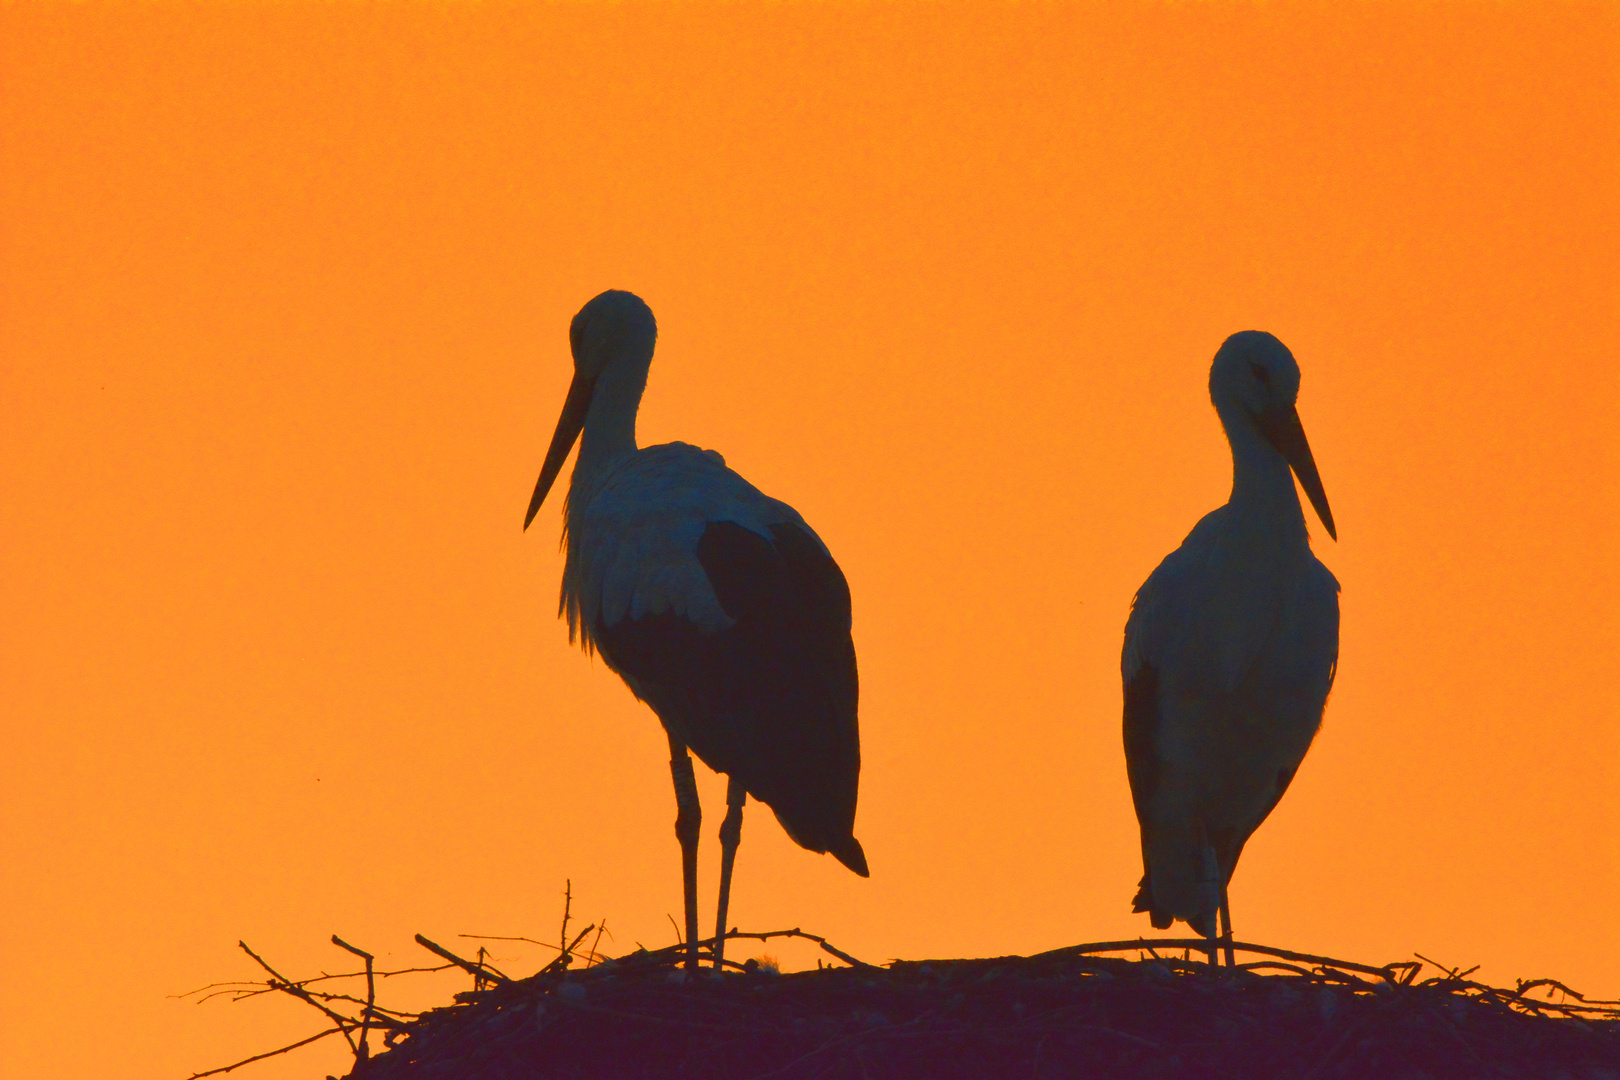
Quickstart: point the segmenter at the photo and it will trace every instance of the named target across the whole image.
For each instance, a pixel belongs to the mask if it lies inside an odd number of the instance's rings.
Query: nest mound
[[[1194,942],[1142,941],[1079,946],[1031,957],[893,962],[777,974],[753,964],[687,973],[680,947],[637,953],[570,972],[566,955],[533,977],[514,981],[457,958],[489,984],[456,997],[456,1003],[390,1026],[387,1051],[357,1061],[350,1080],[533,1080],[537,1078],[702,1078],[712,1080],[1041,1077],[1383,1078],[1517,1077],[1620,1080],[1620,1007],[1586,1000],[1551,979],[1522,984],[1514,991],[1484,986],[1452,970],[1418,982],[1419,962],[1372,967],[1243,944],[1237,950],[1270,958],[1230,968],[1163,954]],[[1096,954],[1139,950],[1140,961]]]

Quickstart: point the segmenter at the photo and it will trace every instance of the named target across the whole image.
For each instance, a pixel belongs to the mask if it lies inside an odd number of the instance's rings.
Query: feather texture
[[[720,604],[696,553],[703,531],[713,522],[731,522],[769,541],[771,526],[788,523],[799,526],[830,559],[824,544],[791,506],[766,496],[726,466],[720,453],[677,442],[630,451],[615,458],[581,490],[571,486],[565,510],[566,557],[559,606],[573,639],[592,651],[597,626],[612,627],[627,617],[640,619],[670,611],[709,634],[730,627],[734,622]],[[582,480],[576,469],[574,485]]]

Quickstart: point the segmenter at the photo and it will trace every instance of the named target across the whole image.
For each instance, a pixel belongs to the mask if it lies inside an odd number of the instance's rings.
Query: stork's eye
[[[1251,370],[1255,378],[1263,385],[1269,387],[1269,371],[1265,366],[1257,363],[1251,363]]]

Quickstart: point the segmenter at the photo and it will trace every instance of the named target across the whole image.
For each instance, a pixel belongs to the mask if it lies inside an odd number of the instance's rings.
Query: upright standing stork
[[[1215,962],[1215,918],[1221,914],[1228,966],[1233,963],[1227,886],[1244,845],[1285,793],[1318,730],[1337,667],[1339,582],[1312,553],[1294,482],[1296,476],[1330,536],[1337,539],[1332,514],[1295,406],[1301,374],[1290,351],[1268,332],[1248,331],[1229,336],[1214,358],[1209,377],[1210,395],[1232,449],[1234,479],[1229,502],[1205,516],[1139,588],[1126,625],[1122,660],[1125,759],[1141,836],[1144,873],[1133,906],[1163,930],[1179,917],[1210,942],[1211,963]]]
[[[572,320],[569,337],[576,372],[526,515],[525,528],[532,522],[577,438],[584,434],[564,508],[566,555],[559,610],[588,652],[593,649],[660,718],[668,737],[678,812],[675,829],[681,848],[689,968],[697,967],[696,856],[701,815],[689,749],[728,780],[728,811],[720,830],[722,858],[714,963],[722,963],[731,876],[748,794],[771,807],[789,836],[805,849],[832,855],[863,878],[869,869],[853,830],[860,764],[857,716],[858,681],[848,585],[825,545],[794,509],[763,494],[726,466],[720,454],[677,442],[638,450],[634,425],[658,334],[650,307],[630,292],[609,290],[589,301]]]

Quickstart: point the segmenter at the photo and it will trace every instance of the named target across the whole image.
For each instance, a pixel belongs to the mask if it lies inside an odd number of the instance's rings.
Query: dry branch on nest
[[[269,993],[285,993],[315,1008],[333,1023],[331,1027],[281,1048],[254,1055],[231,1064],[192,1074],[190,1080],[228,1073],[246,1065],[295,1050],[337,1034],[343,1034],[358,1062],[370,1059],[367,1038],[372,1027],[386,1028],[385,1044],[390,1044],[418,1014],[376,1005],[376,979],[447,970],[454,965],[375,972],[373,956],[332,935],[332,943],[364,960],[363,971],[321,975],[297,981],[286,979],[244,942],[237,944],[271,976],[262,982],[215,983],[179,996],[183,998],[196,997],[199,1003],[227,994],[236,1002]],[[352,995],[311,989],[315,984],[364,977],[368,996],[363,1000]],[[344,1007],[358,1007],[354,1015],[341,1011]]]
[[[1049,1041],[1089,1034],[1129,1050],[1176,1056],[1158,1040],[1070,1007],[1008,1021],[1000,1027],[951,1013],[950,1003],[922,1009],[902,1022],[843,1030],[797,1050],[799,1033],[747,1008],[740,997],[724,1010],[704,1012],[690,1002],[662,1015],[652,1008],[618,1005],[635,987],[670,988],[679,983],[721,992],[728,986],[822,986],[830,992],[872,993],[890,984],[911,993],[945,979],[964,986],[1006,977],[1023,985],[1045,980],[1097,988],[1122,977],[1121,986],[1192,977],[1189,985],[1265,988],[1265,993],[1326,1001],[1377,1000],[1413,993],[1461,1008],[1479,1004],[1494,1013],[1557,1019],[1620,1043],[1620,1002],[1588,999],[1554,979],[1522,980],[1511,990],[1470,980],[1475,969],[1448,968],[1424,956],[1375,966],[1249,943],[1232,942],[1233,951],[1258,958],[1226,969],[1192,957],[1208,948],[1205,939],[1138,939],[1077,944],[1029,956],[866,963],[799,927],[762,932],[728,931],[725,940],[804,939],[846,965],[758,982],[759,962],[722,960],[726,972],[687,970],[685,943],[606,958],[595,950],[603,932],[600,920],[569,936],[570,886],[558,946],[528,938],[460,935],[477,940],[525,941],[556,949],[558,954],[533,975],[518,979],[492,966],[482,946],[476,959],[466,958],[419,934],[416,943],[446,962],[436,967],[375,971],[372,955],[334,936],[332,942],[365,962],[363,970],[290,981],[244,943],[240,946],[270,976],[261,982],[217,984],[191,992],[202,1000],[229,993],[235,1000],[282,992],[318,1010],[331,1026],[298,1042],[190,1077],[201,1080],[341,1034],[355,1056],[354,1076],[392,1076],[417,1061],[484,1057],[496,1045],[509,1054],[553,1018],[572,1015],[728,1040],[775,1039],[791,1049],[787,1062],[760,1076],[786,1074],[828,1056],[930,1040],[1020,1037],[1034,1042],[1037,1070]],[[454,994],[454,1004],[417,1014],[376,1004],[377,981],[409,973],[456,970],[472,975],[474,989]],[[1316,1074],[1365,1031],[1360,1020],[1315,1049],[1303,1075]],[[365,980],[365,997],[325,987],[333,980]],[[1450,1027],[1440,1035],[1477,1060],[1479,1052]],[[384,1031],[385,1052],[372,1055],[367,1038],[373,1029]],[[698,956],[712,965],[717,938],[697,943]],[[1138,952],[1139,961],[1105,954]],[[1440,973],[1417,981],[1426,965]],[[580,947],[593,931],[597,936],[590,949]]]

